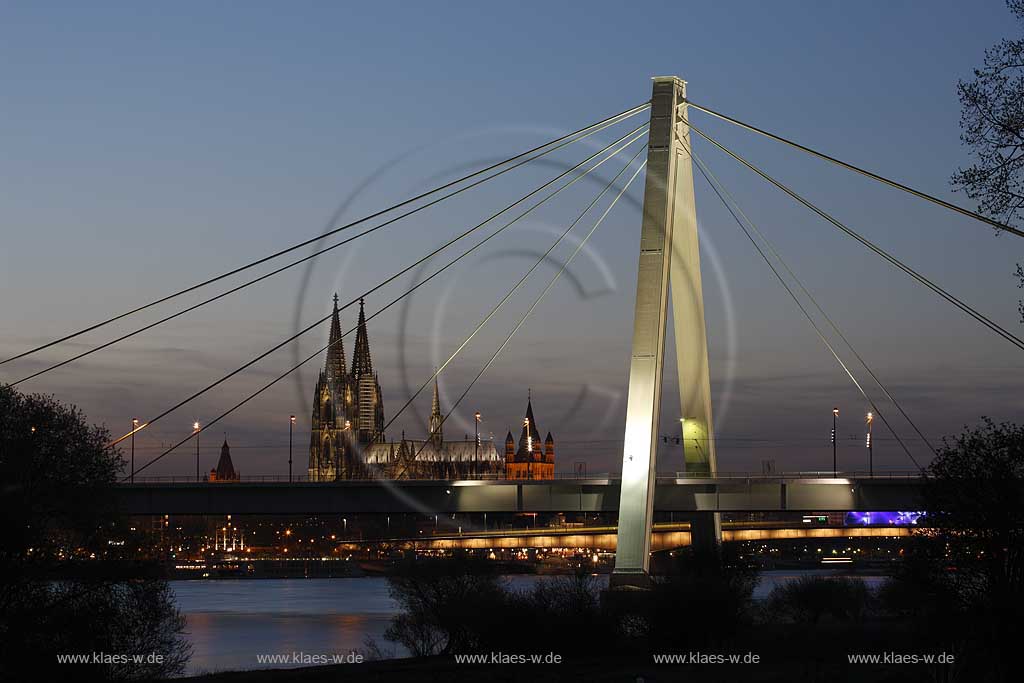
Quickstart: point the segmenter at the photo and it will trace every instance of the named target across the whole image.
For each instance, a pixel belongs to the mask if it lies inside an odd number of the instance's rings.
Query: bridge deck
[[[118,507],[126,514],[299,514],[416,513],[617,512],[619,501],[620,481],[609,478],[588,478],[532,481],[487,480],[445,481],[400,480],[345,481],[325,483],[232,482],[228,483],[137,483],[118,486]],[[847,478],[815,477],[730,477],[700,478],[658,477],[655,495],[656,511],[693,512],[898,510],[919,510],[920,479],[904,477]]]

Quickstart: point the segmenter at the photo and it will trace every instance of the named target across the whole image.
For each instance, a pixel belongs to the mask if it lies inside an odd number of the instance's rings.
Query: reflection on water
[[[193,646],[193,655],[188,668],[188,673],[254,668],[268,668],[273,665],[257,662],[257,655],[299,652],[319,655],[346,654],[354,650],[363,650],[368,637],[401,655],[402,651],[385,642],[382,636],[391,618],[399,609],[388,594],[387,581],[382,578],[308,579],[181,581],[171,582],[180,609],[186,617],[188,637]]]
[[[256,661],[259,654],[289,654],[296,652],[319,655],[347,654],[355,650],[365,650],[367,638],[373,639],[385,650],[400,656],[407,654],[401,647],[385,641],[383,634],[398,607],[388,594],[387,579],[379,577],[359,578],[178,581],[171,582],[180,609],[186,617],[188,637],[193,646],[193,655],[188,668],[190,674],[215,671],[294,666],[299,664],[267,664]],[[755,599],[764,599],[776,585],[808,575],[840,575],[830,570],[764,571],[754,592]],[[508,576],[508,584],[515,589],[527,589],[542,577]],[[885,577],[863,576],[869,588],[876,589]],[[607,575],[596,578],[601,589],[607,587]]]
[[[353,578],[239,580],[171,581],[180,608],[183,612],[211,614],[223,613],[265,615],[351,614],[392,615],[398,607],[390,598],[386,579],[379,577]]]
[[[262,664],[256,659],[259,654],[272,655],[299,652],[316,655],[346,654],[356,650],[365,650],[365,638],[372,637],[384,646],[383,634],[390,620],[388,615],[295,614],[201,612],[187,614],[187,627],[193,647],[193,655],[187,673],[193,673],[279,666],[300,666],[300,664]]]

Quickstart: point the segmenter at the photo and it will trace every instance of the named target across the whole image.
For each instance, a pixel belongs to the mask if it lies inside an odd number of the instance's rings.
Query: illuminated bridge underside
[[[614,552],[616,548],[616,531],[600,533],[539,534],[489,537],[451,537],[409,541],[404,544],[411,548],[427,550],[478,549],[578,548]],[[898,527],[856,527],[850,528],[739,529],[722,531],[722,542],[743,541],[770,541],[812,539],[854,538],[889,538],[910,536],[913,529]],[[652,534],[651,548],[654,552],[691,545],[690,531],[674,530],[660,531],[656,529]]]
[[[122,513],[138,515],[167,514],[299,514],[416,513],[617,512],[621,488],[617,480],[517,481],[347,481],[327,483],[188,483],[123,485],[118,488],[118,503]],[[658,479],[654,499],[654,510],[666,512],[821,511],[919,510],[920,481],[916,479],[721,479]]]

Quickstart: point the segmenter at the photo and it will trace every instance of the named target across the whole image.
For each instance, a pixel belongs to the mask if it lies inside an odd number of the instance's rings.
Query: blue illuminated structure
[[[922,511],[876,511],[868,512],[852,511],[845,514],[844,526],[916,526],[919,519],[926,514]]]

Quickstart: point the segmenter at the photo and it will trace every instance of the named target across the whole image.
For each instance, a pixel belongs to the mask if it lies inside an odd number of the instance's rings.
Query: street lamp
[[[342,449],[348,449],[351,442],[351,420],[345,420],[343,431],[345,432],[343,435],[341,448],[335,448],[335,480],[337,481],[341,479],[342,458]],[[351,479],[351,474],[348,475]]]
[[[293,482],[292,471],[292,455],[293,429],[296,419],[296,415],[290,415],[289,424],[289,458],[288,462],[289,466],[289,483]]]
[[[475,421],[475,440],[474,463],[474,474],[478,474],[478,462],[480,441],[479,432],[479,426],[481,419],[481,414],[478,410],[474,415]]]
[[[831,438],[833,449],[833,477],[837,477],[837,418],[839,414],[839,408],[834,408],[832,412],[833,416],[833,425],[831,434]]]
[[[869,411],[866,416],[867,431],[866,436],[866,446],[868,450],[869,460],[869,476],[873,478],[873,457],[872,434],[873,413]]]
[[[196,440],[196,481],[201,482],[200,465],[200,445],[199,441],[200,423],[196,420],[193,425],[193,428]]]
[[[135,471],[134,462],[135,438],[135,432],[138,428],[139,422],[138,418],[133,418],[132,421],[131,446],[131,464],[130,483],[134,483],[134,475]]]

